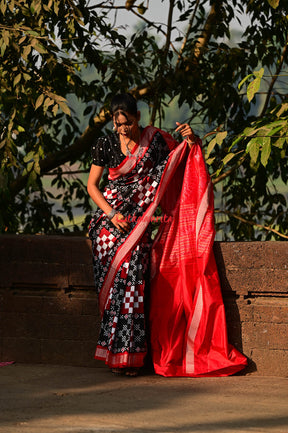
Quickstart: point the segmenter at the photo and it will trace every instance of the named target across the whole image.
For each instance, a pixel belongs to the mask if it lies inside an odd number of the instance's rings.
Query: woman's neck
[[[119,134],[119,138],[121,147],[121,151],[126,155],[130,153],[133,150],[134,146],[138,144],[140,140],[141,133],[141,129],[139,127],[138,130],[136,134],[130,138],[131,137],[124,137],[123,135]]]

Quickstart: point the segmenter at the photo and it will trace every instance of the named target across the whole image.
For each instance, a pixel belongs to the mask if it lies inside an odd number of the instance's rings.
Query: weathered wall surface
[[[46,236],[7,236],[0,237],[0,361],[9,361],[96,366],[100,364],[93,359],[99,328],[99,320],[98,307],[93,278],[90,241],[84,237]],[[220,277],[227,318],[229,341],[248,356],[250,361],[247,371],[262,375],[288,376],[288,248],[286,242],[236,242],[234,243],[215,243],[214,249]]]

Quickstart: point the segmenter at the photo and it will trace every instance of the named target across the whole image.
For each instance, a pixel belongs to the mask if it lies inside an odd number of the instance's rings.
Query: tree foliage
[[[0,224],[2,232],[53,233],[62,228],[63,215],[67,215],[75,229],[73,210],[77,207],[88,215],[91,207],[82,178],[73,171],[88,171],[90,163],[90,148],[93,142],[108,126],[107,104],[112,95],[120,91],[131,91],[147,108],[151,122],[165,129],[165,115],[170,104],[176,102],[180,109],[185,107],[186,119],[203,138],[206,157],[216,189],[221,190],[221,198],[216,210],[218,228],[223,230],[223,238],[242,240],[284,238],[287,231],[287,198],[279,190],[279,182],[287,183],[287,94],[277,87],[287,72],[287,11],[276,1],[233,1],[165,0],[161,2],[167,18],[164,23],[149,19],[149,1],[104,0],[100,2],[65,0],[0,0],[0,88],[1,127],[0,144],[1,168],[0,176],[1,204]],[[251,19],[239,41],[235,41],[231,31],[233,20],[243,22],[244,16]],[[138,18],[138,29],[119,25],[119,12]],[[88,126],[82,131],[83,116]],[[82,228],[87,228],[87,216]]]

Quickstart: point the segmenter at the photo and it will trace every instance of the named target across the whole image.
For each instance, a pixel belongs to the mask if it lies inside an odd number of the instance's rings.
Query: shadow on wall
[[[237,291],[233,290],[227,277],[226,264],[222,252],[222,248],[223,244],[219,243],[214,243],[213,249],[218,270],[222,293],[226,316],[228,340],[230,344],[231,344],[248,358],[248,366],[237,374],[241,375],[258,371],[256,364],[251,358],[251,354],[244,353],[242,337],[243,332],[242,327],[242,322],[239,309],[241,309],[244,317],[244,311],[248,304],[244,296],[237,293]]]

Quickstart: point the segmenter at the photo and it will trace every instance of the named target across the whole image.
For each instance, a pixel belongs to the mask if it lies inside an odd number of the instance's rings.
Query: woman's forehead
[[[135,118],[134,117],[133,115],[128,113],[121,110],[120,112],[120,110],[113,114],[115,115],[113,116],[116,121],[124,122],[131,119],[131,120]]]

